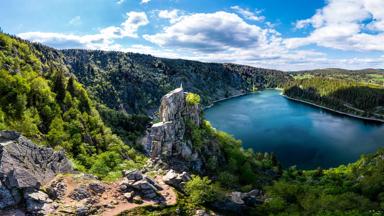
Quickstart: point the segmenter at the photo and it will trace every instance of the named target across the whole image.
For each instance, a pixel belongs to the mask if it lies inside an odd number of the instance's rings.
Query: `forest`
[[[66,68],[56,62],[45,61],[41,53],[28,43],[1,33],[0,36],[0,129],[16,130],[37,142],[58,150],[63,148],[73,160],[78,170],[91,172],[103,178],[113,178],[120,175],[120,171],[127,168],[140,166],[146,161],[145,157],[124,143],[103,121],[96,107],[96,103],[92,101],[87,92],[73,75],[69,74]],[[139,128],[135,123],[130,127],[132,132],[139,130],[144,131],[141,124]],[[103,109],[102,114],[107,115]]]
[[[297,79],[286,84],[284,90],[284,94],[289,97],[300,99],[340,111],[360,116],[377,118],[382,119],[384,118],[384,89],[376,84],[369,84],[361,82],[337,79],[326,77],[313,77],[311,78]]]

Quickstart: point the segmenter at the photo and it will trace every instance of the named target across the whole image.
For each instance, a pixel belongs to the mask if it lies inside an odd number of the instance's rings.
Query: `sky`
[[[337,67],[349,69],[384,68],[384,0],[231,0],[56,0],[0,0],[0,26],[2,31],[29,40],[42,43],[60,49],[75,48],[109,50],[150,54],[160,57],[189,59],[207,62],[228,62],[287,71]]]

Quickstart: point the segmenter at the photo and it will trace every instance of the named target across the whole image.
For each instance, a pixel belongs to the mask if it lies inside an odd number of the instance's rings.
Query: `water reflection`
[[[357,160],[361,154],[373,152],[381,146],[384,146],[384,128],[383,124],[368,122],[325,111],[319,108],[297,102],[288,100],[281,96],[279,91],[273,90],[267,90],[257,93],[220,102],[211,108],[205,111],[206,118],[211,122],[214,127],[232,134],[237,138],[242,140],[244,146],[253,148],[255,151],[268,152],[275,152],[278,158],[284,166],[296,165],[301,168],[312,168],[323,167],[325,168],[347,163]]]

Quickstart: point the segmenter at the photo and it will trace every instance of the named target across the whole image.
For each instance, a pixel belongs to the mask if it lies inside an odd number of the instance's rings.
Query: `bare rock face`
[[[124,177],[120,184],[120,192],[124,194],[123,196],[130,202],[133,202],[135,196],[139,196],[146,199],[152,200],[156,202],[161,203],[165,202],[165,199],[157,192],[164,189],[159,185],[152,179],[145,175],[139,170],[130,170],[123,172]]]
[[[189,180],[191,180],[191,176],[186,172],[178,173],[175,171],[171,169],[162,178],[164,182],[165,183],[183,192],[184,186]]]
[[[194,170],[200,171],[202,162],[197,152],[193,149],[191,142],[185,139],[186,124],[187,120],[193,122],[196,126],[200,126],[201,121],[200,116],[201,111],[199,105],[190,105],[186,103],[186,95],[182,87],[180,87],[163,96],[159,110],[160,122],[155,124],[153,124],[147,137],[145,146],[152,160],[160,159],[168,162],[174,160],[182,161],[186,167],[196,169]]]
[[[54,212],[55,208],[51,203],[53,202],[48,196],[48,195],[41,191],[28,189],[24,195],[24,197],[26,201],[26,209],[29,214],[36,215],[46,215],[50,213]]]
[[[36,192],[31,195],[29,191],[34,190],[38,190],[40,186],[49,182],[59,173],[69,173],[73,171],[72,165],[62,152],[54,152],[51,148],[38,147],[29,140],[19,134],[19,133],[11,131],[0,131],[0,209],[10,206],[16,205],[24,199],[28,201],[27,206],[32,203],[34,205],[35,201],[40,202],[39,200],[34,200],[36,197],[41,198],[40,194]]]

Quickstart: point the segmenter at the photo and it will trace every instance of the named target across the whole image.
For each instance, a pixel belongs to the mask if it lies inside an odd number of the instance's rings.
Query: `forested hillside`
[[[181,85],[188,91],[194,92],[201,95],[203,105],[208,105],[215,100],[252,91],[258,88],[277,87],[291,79],[287,74],[280,71],[272,70],[229,64],[205,63],[200,62],[176,59],[169,59],[159,58],[148,55],[130,53],[78,50],[62,50],[64,62],[70,66],[71,70],[98,100],[103,103],[114,109],[122,109],[132,113],[147,113],[151,114],[158,107],[160,98],[169,91]]]
[[[75,77],[71,75],[65,65],[60,62],[60,58],[53,57],[59,53],[52,51],[52,56],[47,56],[38,51],[35,46],[27,42],[4,34],[0,34],[0,130],[6,129],[15,130],[39,142],[56,149],[64,149],[76,164],[79,170],[89,171],[101,177],[118,174],[118,170],[132,166],[136,166],[145,159],[128,146],[105,125],[94,103],[90,98],[86,90],[77,82]],[[51,60],[56,58],[58,61]]]
[[[348,70],[336,68],[330,68],[328,69],[321,69],[304,71],[290,72],[290,73],[295,79],[299,79],[315,77],[331,78],[340,79],[351,81],[362,82],[369,84],[375,84],[384,87],[384,69],[372,69],[352,70]]]
[[[332,78],[312,77],[314,78],[295,79],[297,80],[287,83],[283,93],[290,97],[300,99],[340,111],[366,117],[383,118],[384,110],[384,89],[377,85],[369,84],[353,81],[343,80]]]
[[[292,168],[285,171],[282,178],[271,186],[266,187],[267,194],[270,199],[259,210],[259,215],[357,215],[383,215],[384,197],[383,199],[384,191],[383,183],[384,177],[384,162],[383,158],[384,154],[383,150],[379,150],[375,153],[367,156],[363,156],[356,162],[345,166],[324,170],[319,169],[310,171],[302,171]]]

